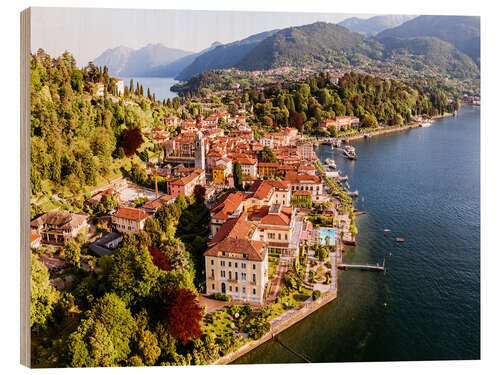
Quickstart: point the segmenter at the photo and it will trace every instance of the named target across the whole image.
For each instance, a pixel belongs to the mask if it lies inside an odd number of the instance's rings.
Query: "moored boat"
[[[343,151],[345,156],[349,159],[353,160],[357,159],[357,154],[356,156],[355,148],[352,146],[348,145],[344,147]]]

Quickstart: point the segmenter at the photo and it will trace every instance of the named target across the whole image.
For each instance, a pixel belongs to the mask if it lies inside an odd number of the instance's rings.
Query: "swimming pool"
[[[326,241],[327,235],[329,238],[329,244],[332,245],[335,243],[335,232],[334,228],[321,228],[321,244],[326,245]]]

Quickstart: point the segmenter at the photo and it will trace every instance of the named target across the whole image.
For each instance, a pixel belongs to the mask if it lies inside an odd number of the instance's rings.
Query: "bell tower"
[[[205,170],[205,148],[204,139],[203,135],[201,131],[196,132],[195,141],[195,168]]]

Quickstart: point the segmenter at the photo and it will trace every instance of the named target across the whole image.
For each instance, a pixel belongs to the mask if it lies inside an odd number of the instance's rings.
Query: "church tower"
[[[205,148],[204,139],[203,135],[201,131],[196,132],[195,141],[195,168],[205,170]]]

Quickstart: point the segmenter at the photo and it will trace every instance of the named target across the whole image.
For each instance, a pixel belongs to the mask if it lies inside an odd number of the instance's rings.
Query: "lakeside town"
[[[317,71],[285,86],[278,83],[249,91],[223,92],[203,96],[160,101],[138,82],[125,83],[91,64],[80,73],[74,66],[71,74],[66,70],[68,55],[53,61],[42,51],[32,57],[38,87],[33,101],[34,111],[52,100],[73,100],[83,109],[75,121],[85,124],[87,113],[98,111],[89,121],[93,130],[80,133],[62,114],[61,127],[55,127],[53,118],[33,122],[32,161],[37,169],[32,175],[32,214],[30,242],[43,297],[37,302],[33,326],[47,336],[33,335],[33,362],[41,366],[68,364],[75,367],[109,365],[106,353],[96,357],[90,336],[98,334],[88,327],[100,319],[97,314],[105,305],[117,306],[138,325],[129,329],[130,348],[111,362],[132,365],[228,364],[338,297],[338,270],[354,266],[342,263],[342,252],[349,246],[356,246],[356,211],[353,200],[359,193],[351,190],[347,176],[340,174],[333,159],[319,160],[314,150],[322,143],[336,150],[338,157],[354,160],[357,152],[349,140],[429,125],[433,117],[455,114],[459,99],[445,95],[431,99],[416,94],[411,108],[398,107],[383,118],[352,106],[350,97],[337,95],[351,85],[371,85],[394,95],[408,88],[401,83],[350,71],[339,77]],[[51,134],[47,128],[68,133],[68,152],[59,159],[61,174],[55,177],[37,139]],[[63,76],[60,96],[56,96],[51,81]],[[53,358],[54,347],[70,352],[66,357]],[[89,142],[89,147],[71,140],[75,134]],[[366,267],[384,272],[385,264]],[[61,332],[64,339],[48,342]]]

